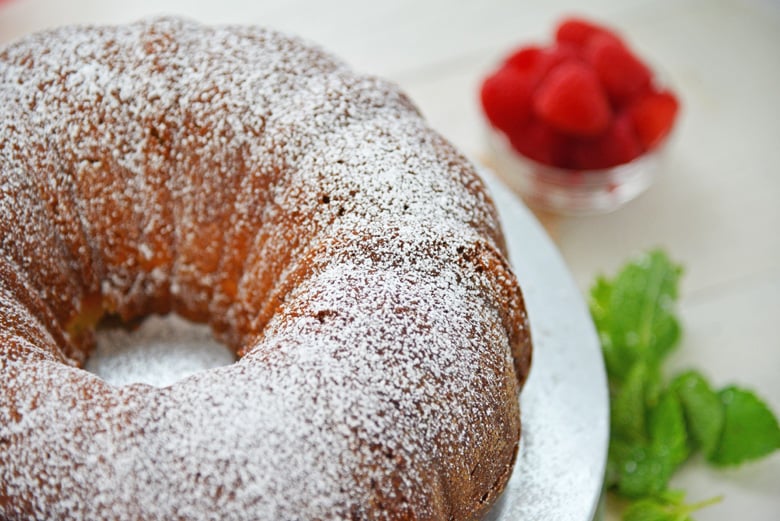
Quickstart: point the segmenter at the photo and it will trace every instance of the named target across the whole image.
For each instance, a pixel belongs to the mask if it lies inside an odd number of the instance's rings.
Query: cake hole
[[[96,333],[97,344],[84,369],[99,376],[111,385],[120,386],[136,383],[143,383],[158,387],[166,387],[199,371],[229,365],[235,362],[236,356],[232,351],[215,339],[207,325],[193,323],[175,315],[149,316],[134,328],[109,320],[102,322]]]

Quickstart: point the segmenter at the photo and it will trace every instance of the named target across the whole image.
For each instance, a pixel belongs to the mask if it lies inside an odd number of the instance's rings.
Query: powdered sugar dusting
[[[386,81],[355,74],[316,48],[260,28],[207,27],[175,18],[111,28],[66,28],[32,36],[0,52],[0,209],[3,213],[0,274],[0,371],[5,384],[0,396],[0,517],[111,519],[469,519],[495,501],[509,475],[519,436],[517,393],[526,375],[531,350],[522,299],[505,259],[495,211],[471,165],[426,125],[407,98]],[[87,356],[96,306],[127,319],[169,311],[206,324],[242,357],[231,365],[197,372],[169,386],[113,385],[75,366]]]
[[[224,346],[215,340],[207,326],[188,322],[175,315],[165,317],[153,316],[148,318],[134,329],[115,327],[99,329],[96,333],[97,346],[86,363],[85,369],[99,376],[114,386],[143,383],[159,387],[169,386],[199,371],[232,364],[236,356]]]

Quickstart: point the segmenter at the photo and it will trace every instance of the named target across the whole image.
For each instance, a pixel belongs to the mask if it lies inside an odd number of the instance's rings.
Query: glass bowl
[[[492,159],[500,177],[532,207],[551,213],[574,216],[600,214],[614,211],[638,196],[650,186],[660,170],[664,160],[669,136],[654,149],[627,163],[600,170],[581,170],[560,168],[539,163],[522,155],[512,147],[507,137],[500,131],[488,128],[488,141]]]

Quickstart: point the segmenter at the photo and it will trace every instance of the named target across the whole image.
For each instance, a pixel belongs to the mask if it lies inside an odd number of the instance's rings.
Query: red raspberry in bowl
[[[598,78],[591,68],[579,61],[567,61],[551,69],[538,86],[533,97],[533,109],[538,116],[557,130],[576,136],[595,137],[604,132],[608,126],[611,118],[611,112],[608,100]]]
[[[571,154],[571,164],[577,165],[578,169],[597,170],[613,167],[631,161],[641,154],[642,150],[629,118],[622,116],[613,120],[607,130],[599,136],[591,140],[584,140],[573,144]]]
[[[530,115],[531,109],[531,99],[533,91],[533,81],[530,76],[510,67],[505,67],[498,70],[484,81],[481,91],[482,106],[488,119],[493,126],[507,133],[511,133],[516,128],[522,127]]]
[[[621,105],[626,100],[630,100],[650,84],[652,77],[651,70],[617,39],[611,36],[597,35],[589,41],[585,50],[587,59],[613,102]]]
[[[672,129],[679,107],[679,103],[676,97],[669,91],[652,91],[644,95],[637,97],[627,109],[627,114],[630,119],[639,141],[645,150],[650,150],[657,146],[667,135]]]
[[[596,36],[610,36],[616,39],[619,39],[612,31],[594,22],[577,17],[568,17],[559,22],[555,30],[555,40],[558,44],[565,43],[573,45],[580,48],[584,48],[588,43],[590,39]]]

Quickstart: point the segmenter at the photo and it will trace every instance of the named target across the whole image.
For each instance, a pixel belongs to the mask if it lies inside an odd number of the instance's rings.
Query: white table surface
[[[123,22],[158,13],[183,14],[205,22],[256,23],[295,33],[332,50],[360,70],[388,77],[405,88],[434,126],[469,155],[479,158],[485,150],[477,93],[480,80],[505,53],[518,43],[547,39],[551,25],[563,12],[585,13],[622,29],[642,55],[662,65],[680,95],[684,107],[665,171],[657,183],[642,197],[611,215],[566,219],[555,223],[553,235],[578,284],[584,291],[597,273],[612,273],[628,256],[661,245],[686,266],[681,305],[685,333],[681,347],[672,357],[672,367],[700,367],[718,386],[737,381],[758,391],[777,412],[780,408],[780,164],[780,3],[776,0],[591,0],[587,2],[496,0],[461,2],[449,0],[337,1],[144,0],[115,2],[106,0],[13,0],[0,6],[0,44],[32,31],[67,23]],[[693,501],[724,493],[726,500],[695,515],[698,521],[754,520],[773,521],[780,519],[780,452],[762,462],[727,471],[710,470],[698,459],[687,465],[672,484],[687,489]],[[617,519],[613,511],[606,518]]]

